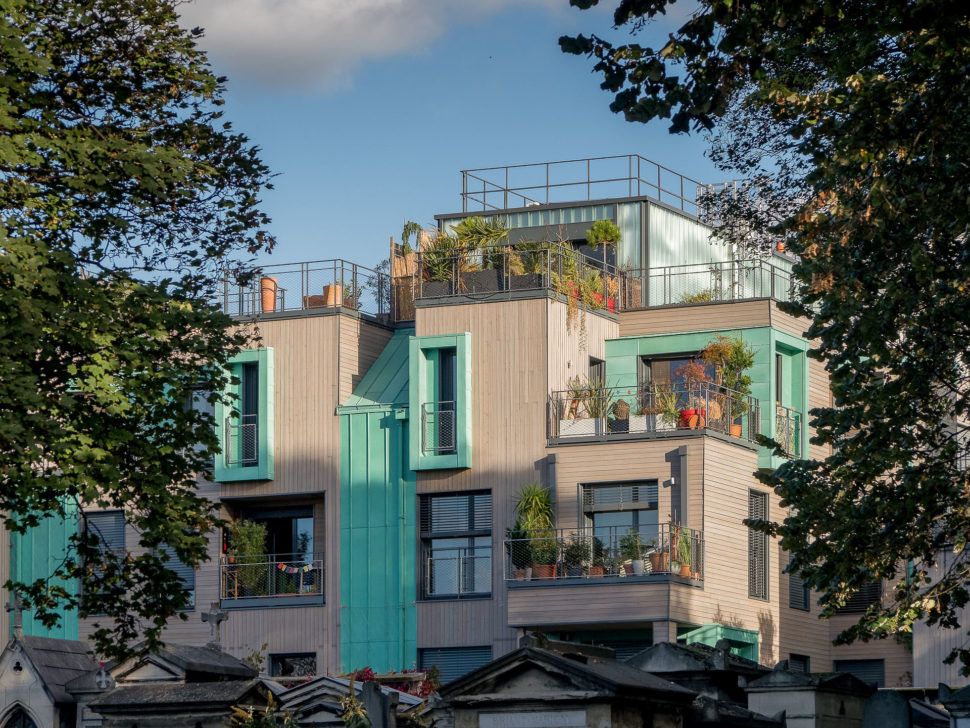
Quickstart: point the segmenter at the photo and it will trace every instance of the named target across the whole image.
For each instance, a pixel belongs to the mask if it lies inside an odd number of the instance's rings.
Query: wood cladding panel
[[[616,338],[619,334],[618,321],[603,315],[587,312],[585,316],[585,335],[581,332],[582,323],[580,319],[581,313],[571,324],[567,305],[559,301],[547,300],[548,356],[548,392],[566,390],[569,384],[569,380],[577,376],[584,380],[589,374],[589,361],[591,357],[605,361],[605,340]]]
[[[824,363],[810,358],[808,362],[809,374],[809,400],[808,409],[823,407],[828,407],[832,404],[829,375],[825,368]],[[827,445],[819,445],[811,443],[809,447],[809,457],[815,459],[823,459],[831,453],[831,448]],[[814,436],[815,428],[810,428],[810,436]],[[811,415],[806,413],[807,420],[811,420]]]
[[[698,322],[703,322],[702,330],[715,330],[767,326],[771,324],[771,302],[766,300],[756,300],[711,304],[674,306],[622,312],[619,318],[619,336],[623,337],[655,334],[699,331]]]
[[[513,588],[509,590],[508,616],[510,625],[520,627],[547,626],[571,626],[591,624],[632,624],[667,620],[670,592],[691,588],[671,584],[665,581],[622,584],[612,583],[595,584],[591,581],[582,585],[527,588]]]
[[[804,337],[809,327],[811,322],[809,318],[796,317],[781,311],[776,302],[770,301],[770,323],[775,328],[798,337]]]
[[[352,316],[339,316],[338,320],[339,338],[339,367],[338,404],[344,403],[353,392],[369,368],[376,360],[393,334],[393,331]]]
[[[479,599],[473,600],[439,601],[418,601],[417,606],[417,624],[418,648],[433,647],[453,647],[492,644],[495,635],[494,624],[495,607],[491,600]]]
[[[480,616],[481,634],[490,634],[495,657],[514,646],[515,633],[506,626],[506,593],[503,580],[502,542],[515,498],[523,485],[545,478],[544,448],[546,440],[545,417],[547,395],[547,299],[525,300],[417,308],[415,326],[418,337],[471,332],[472,382],[472,467],[468,469],[419,471],[416,477],[418,494],[474,490],[491,490],[493,501],[493,549],[492,599],[485,602]],[[418,607],[418,637],[420,644],[440,646],[440,622],[462,624],[470,607],[456,600]]]

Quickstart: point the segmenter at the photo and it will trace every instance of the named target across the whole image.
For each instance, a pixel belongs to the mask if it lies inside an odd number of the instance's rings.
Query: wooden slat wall
[[[624,312],[620,313],[619,332],[620,337],[689,331],[728,329],[771,325],[773,303],[767,300],[755,300],[726,303],[674,306]]]
[[[668,605],[672,591],[692,591],[690,587],[663,582],[618,584],[612,583],[599,584],[592,581],[580,585],[563,585],[554,587],[516,588],[509,589],[509,623],[514,626],[525,627],[543,626],[554,627],[578,627],[590,625],[634,626],[668,619]]]
[[[788,659],[792,653],[810,657],[810,670],[819,672],[831,669],[831,657],[832,647],[829,636],[828,624],[819,621],[820,608],[817,603],[817,594],[811,593],[809,597],[810,611],[805,611],[791,608],[789,600],[790,576],[782,573],[789,563],[789,555],[777,546],[779,569],[772,577],[778,585],[780,602],[779,613],[779,622],[781,635],[779,659]]]
[[[419,494],[482,489],[493,492],[493,554],[492,599],[479,602],[418,602],[418,648],[463,644],[492,645],[496,657],[515,647],[516,633],[506,626],[506,592],[503,580],[502,542],[514,499],[523,485],[545,478],[544,449],[546,440],[545,417],[547,394],[547,300],[530,300],[422,308],[416,311],[416,334],[420,336],[471,332],[472,359],[472,404],[473,468],[462,470],[430,470],[417,473],[417,489]],[[465,639],[462,632],[474,622],[476,636]],[[479,639],[491,635],[484,643]]]
[[[584,380],[589,374],[589,357],[605,360],[605,340],[618,337],[619,327],[617,321],[599,314],[586,312],[586,332],[585,336],[580,332],[581,323],[578,317],[571,327],[567,326],[568,309],[565,304],[550,300],[547,307],[548,325],[548,392],[567,389],[569,380],[577,376]]]
[[[383,328],[351,316],[338,316],[340,354],[339,367],[338,404],[343,404],[352,393],[366,372],[376,360],[393,334],[392,330]]]
[[[795,336],[804,337],[811,323],[810,319],[807,318],[795,317],[780,310],[776,302],[770,301],[770,323],[773,327],[791,334]]]
[[[828,407],[832,406],[831,391],[829,385],[829,377],[823,362],[809,358],[809,397],[808,410],[821,407]],[[818,445],[810,442],[809,449],[809,457],[813,459],[825,459],[831,452],[831,448],[827,445]],[[815,428],[810,426],[810,437],[814,436]],[[811,421],[812,416],[806,412],[806,422]]]
[[[849,645],[833,646],[831,650],[831,660],[864,659],[883,659],[885,663],[885,673],[886,687],[900,687],[912,685],[914,661],[912,652],[905,646],[891,638],[864,643],[859,642]],[[829,639],[834,640],[838,633],[858,621],[859,615],[834,616],[828,621]],[[812,665],[813,670],[825,669]],[[884,598],[888,598],[885,591]]]

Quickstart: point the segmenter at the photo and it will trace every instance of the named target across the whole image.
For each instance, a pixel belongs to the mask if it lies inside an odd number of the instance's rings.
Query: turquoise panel
[[[759,641],[759,633],[755,630],[748,630],[714,623],[710,623],[689,632],[685,634],[687,645],[698,643],[711,647],[715,647],[720,639],[727,639],[731,646],[731,654],[757,662],[759,657],[758,647]]]
[[[36,527],[23,534],[12,533],[10,537],[11,577],[19,582],[30,583],[40,579],[48,580],[55,569],[65,557],[71,536],[78,531],[77,510],[71,507],[71,515],[63,519],[56,517],[47,517]],[[23,613],[23,630],[26,635],[41,636],[75,640],[79,639],[78,617],[75,611],[61,610],[59,624],[52,628],[47,628],[34,618],[29,610]],[[58,581],[56,585],[65,588],[72,595],[77,595],[77,583],[73,580],[69,582]]]
[[[222,454],[216,456],[214,466],[214,482],[227,482],[257,480],[272,480],[274,476],[274,349],[268,348],[242,351],[232,358],[229,363],[231,372],[237,379],[241,376],[242,364],[253,363],[258,364],[258,464],[253,466],[227,465]],[[229,414],[226,410],[226,405],[217,402],[214,413],[221,450],[224,454],[230,446],[226,441],[224,425]],[[230,384],[228,392],[240,398],[239,386]]]
[[[674,266],[690,264],[702,264],[730,260],[732,256],[729,244],[710,239],[711,227],[691,217],[652,203],[647,203],[648,227],[646,264],[652,269],[667,266]]]
[[[414,329],[403,329],[395,332],[375,362],[368,370],[345,405],[349,407],[378,404],[392,404],[407,405],[409,396],[408,385],[408,371],[409,337],[414,334]]]
[[[349,670],[367,666],[379,672],[406,669],[417,661],[415,603],[417,555],[415,526],[416,475],[405,466],[408,449],[408,422],[396,417],[393,406],[345,408],[341,414],[340,576],[341,580],[341,670]]]

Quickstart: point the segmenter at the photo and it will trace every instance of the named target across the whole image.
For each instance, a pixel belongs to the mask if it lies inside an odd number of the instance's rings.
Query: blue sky
[[[624,37],[627,31],[611,31],[611,15],[604,10],[578,11],[563,0],[196,0],[183,11],[183,22],[207,28],[204,43],[216,72],[228,76],[227,117],[261,149],[264,161],[279,175],[263,200],[279,243],[273,255],[260,258],[262,263],[283,263],[339,257],[370,266],[387,256],[389,236],[398,239],[405,218],[431,225],[435,214],[460,210],[460,169],[610,155],[638,154],[706,183],[723,178],[703,155],[706,143],[701,134],[669,136],[666,123],[630,124],[608,110],[611,95],[599,89],[589,59],[563,55],[556,44],[559,35],[594,32]],[[671,17],[655,25],[641,41],[661,45],[680,18]]]

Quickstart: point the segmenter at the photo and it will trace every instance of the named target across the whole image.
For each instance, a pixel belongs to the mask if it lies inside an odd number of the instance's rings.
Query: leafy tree
[[[753,179],[741,196],[742,224],[721,231],[738,237],[774,222],[769,235],[785,240],[801,261],[794,267],[802,298],[787,310],[812,318],[808,335],[831,377],[834,406],[812,410],[816,442],[835,446],[828,459],[790,462],[765,478],[793,510],[782,524],[760,524],[794,554],[792,568],[821,593],[826,616],[866,582],[885,578],[895,587],[895,601],[871,609],[839,640],[870,639],[910,630],[915,619],[954,628],[968,597],[968,567],[964,556],[969,527],[966,429],[970,357],[970,249],[967,245],[970,138],[970,7],[961,2],[831,0],[752,3],[729,0],[701,0],[698,9],[661,49],[582,36],[559,40],[564,51],[594,56],[603,88],[615,94],[611,109],[632,121],[670,118],[672,132],[714,128],[715,159]],[[667,0],[621,0],[613,17],[636,32],[670,5]],[[937,575],[931,567],[946,546],[957,554]],[[970,666],[970,651],[963,649],[952,655]],[[572,0],[572,4],[588,8],[597,0]]]
[[[81,513],[81,526],[56,573],[32,583],[9,582],[43,623],[55,624],[59,605],[77,609],[80,616],[105,615],[93,636],[99,653],[119,658],[136,637],[145,637],[147,650],[155,646],[166,621],[188,605],[188,595],[168,566],[173,558],[194,566],[206,557],[206,536],[217,522],[212,505],[196,493],[196,473],[207,474],[218,446],[212,415],[185,405],[190,398],[215,404],[228,382],[223,365],[247,340],[212,303],[220,274],[240,265],[231,260],[273,247],[257,197],[270,175],[247,140],[218,119],[225,80],[215,77],[195,42],[202,31],[180,29],[173,0],[0,0],[0,321],[0,504],[9,530],[22,533],[48,516]],[[138,553],[111,553],[84,515],[90,507],[121,509],[138,534]],[[75,580],[81,585],[78,597],[66,586]]]

